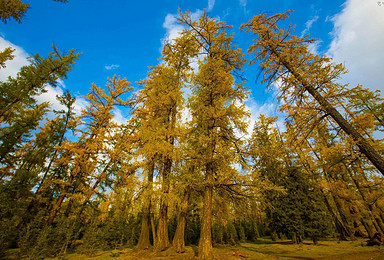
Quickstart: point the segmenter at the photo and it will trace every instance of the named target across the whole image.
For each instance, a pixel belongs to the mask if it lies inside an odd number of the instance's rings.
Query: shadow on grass
[[[271,244],[288,245],[293,245],[297,244],[292,241],[275,241],[263,239],[258,239],[258,240],[251,242],[247,242],[250,244],[255,244],[259,245],[266,244]]]
[[[315,259],[311,257],[299,256],[295,255],[295,253],[290,250],[285,250],[282,248],[274,248],[273,245],[278,245],[299,246],[300,248],[300,245],[295,243],[294,242],[289,240],[281,241],[272,241],[268,239],[258,239],[258,240],[251,243],[243,244],[242,247],[248,251],[265,254],[271,256],[284,257],[282,258],[289,259],[297,259],[310,260]],[[301,245],[314,245],[311,243],[304,243]],[[263,245],[269,246],[267,247],[263,246]],[[257,246],[261,246],[263,247],[259,247]]]
[[[279,245],[299,245],[294,242],[289,240],[281,241],[274,241],[267,239],[258,239],[258,240],[250,242],[246,242],[250,244],[261,245],[270,245],[274,244]],[[316,245],[311,242],[303,242],[302,245]],[[320,240],[317,245],[327,246],[326,244],[322,244]]]
[[[273,250],[264,250],[266,249],[261,250],[253,247],[243,245],[242,247],[247,250],[250,251],[258,253],[267,254],[265,255],[283,257],[289,259],[299,259],[308,260],[312,260],[315,258],[308,257],[304,257],[292,255],[292,251],[282,250],[281,250],[278,252],[272,249]],[[273,243],[259,243],[262,244],[279,244],[275,242]],[[285,244],[289,244],[294,245],[294,243],[283,243]]]

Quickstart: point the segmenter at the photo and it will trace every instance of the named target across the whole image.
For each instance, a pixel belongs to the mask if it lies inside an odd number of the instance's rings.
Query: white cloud
[[[166,32],[162,40],[162,44],[160,52],[162,51],[164,44],[164,43],[168,42],[172,44],[177,37],[179,37],[180,33],[186,28],[184,26],[178,23],[177,19],[178,15],[176,14],[167,14],[164,20],[163,24],[163,28],[165,28]],[[193,59],[190,60],[191,64],[190,65],[195,72],[199,71],[198,70],[198,60],[202,60],[204,56],[203,54],[199,54],[197,58]],[[194,12],[190,14],[192,20],[196,20],[200,18],[200,17],[203,13],[203,11],[198,9]]]
[[[74,112],[78,115],[80,115],[82,110],[86,108],[87,107],[89,103],[84,97],[77,95],[76,96],[76,100],[74,104]]]
[[[170,13],[166,15],[166,16],[163,23],[163,27],[164,29],[165,27],[166,31],[164,38],[162,40],[163,43],[168,42],[172,43],[174,39],[176,39],[183,30],[184,26],[178,23],[177,19],[178,15],[176,14],[170,14]],[[194,20],[198,19],[203,13],[203,11],[198,9],[195,12],[191,13],[191,19]]]
[[[332,33],[333,39],[327,54],[335,59],[334,61],[345,65],[349,72],[343,79],[353,87],[359,83],[369,88],[384,90],[384,78],[383,67],[384,53],[383,49],[384,37],[384,6],[378,6],[377,1],[357,0],[347,0],[342,11],[331,19],[335,25]]]
[[[248,126],[248,135],[246,136],[250,137],[253,131],[253,130],[255,123],[258,119],[261,114],[272,117],[273,116],[280,116],[278,117],[277,126],[278,126],[280,130],[285,130],[284,121],[284,117],[282,113],[278,111],[278,102],[265,102],[264,104],[260,104],[256,101],[250,96],[245,102],[246,108],[251,114],[250,122]]]
[[[57,101],[56,96],[58,95],[62,95],[63,93],[63,91],[61,87],[55,87],[55,88],[49,85],[48,85],[44,88],[46,88],[47,92],[43,93],[37,97],[36,98],[39,104],[40,103],[44,102],[48,102],[51,104],[51,108],[54,110],[61,110],[65,109],[65,106],[62,105]]]
[[[183,26],[178,23],[177,19],[177,15],[173,14],[167,14],[163,23],[163,28],[167,29],[166,30],[166,33],[164,39],[163,37],[163,42],[170,42],[172,43],[174,39],[176,39],[182,31],[183,30]]]
[[[5,48],[10,47],[15,50],[13,53],[14,57],[13,60],[7,61],[6,64],[6,68],[4,69],[0,69],[0,81],[6,81],[9,75],[10,76],[15,77],[18,72],[22,66],[28,65],[28,62],[27,57],[29,56],[25,51],[24,49],[18,46],[13,44],[2,37],[0,37],[0,51],[3,51]]]
[[[215,2],[215,0],[208,0],[208,4],[207,11],[209,12],[213,9]]]
[[[118,108],[115,108],[112,112],[112,113],[114,116],[112,120],[113,121],[118,124],[120,125],[125,124],[126,124],[129,119],[130,118],[126,118],[123,114],[122,110]]]
[[[247,3],[247,0],[240,0],[240,5],[243,5],[241,6],[246,7]]]
[[[37,102],[40,103],[44,102],[48,102],[51,104],[50,108],[57,111],[62,110],[66,110],[65,106],[61,105],[59,101],[57,100],[56,96],[59,96],[63,94],[65,87],[64,83],[60,83],[61,79],[57,87],[53,87],[49,85],[48,85],[44,88],[48,91],[36,97]],[[85,109],[88,104],[88,101],[83,97],[77,94],[76,99],[76,100],[73,106],[74,110],[74,112],[78,115],[80,115],[82,109]],[[53,114],[50,114],[49,117],[53,116]]]
[[[121,66],[117,64],[110,64],[112,65],[107,65],[106,64],[105,69],[110,70],[114,70],[119,68]]]

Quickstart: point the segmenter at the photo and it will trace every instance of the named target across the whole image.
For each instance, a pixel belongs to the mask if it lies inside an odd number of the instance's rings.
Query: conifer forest
[[[176,255],[185,253],[187,246],[195,249],[197,259],[216,259],[214,248],[221,245],[237,245],[256,242],[262,237],[290,240],[293,246],[307,241],[316,244],[324,240],[353,241],[358,238],[368,239],[384,232],[384,143],[381,137],[384,130],[384,100],[379,91],[373,91],[361,85],[354,86],[341,83],[340,79],[348,70],[325,55],[314,53],[310,47],[316,40],[307,35],[299,36],[289,22],[291,12],[257,14],[238,29],[205,13],[194,18],[188,10],[179,10],[177,21],[183,29],[176,39],[164,42],[158,64],[148,64],[146,77],[139,82],[117,75],[106,79],[103,86],[93,84],[85,98],[88,104],[79,112],[74,111],[75,95],[68,90],[56,98],[63,109],[54,110],[49,102],[38,102],[36,97],[59,84],[76,65],[82,54],[74,50],[63,50],[53,45],[49,55],[34,54],[17,74],[0,83],[0,258],[7,258],[9,252],[17,252],[17,258],[39,259],[62,256],[75,251],[90,255],[97,250],[110,250],[124,248],[162,252],[172,249]],[[249,128],[250,114],[244,103],[250,93],[242,70],[251,66],[256,79],[276,91],[281,118],[260,114],[253,128]],[[0,17],[5,27],[10,19],[22,23],[29,5],[18,0],[13,0],[1,7]],[[14,57],[14,50],[10,47],[0,51],[0,73]],[[236,37],[243,34],[253,37],[246,51],[237,46]],[[129,119],[122,124],[114,120],[113,110],[121,108]]]

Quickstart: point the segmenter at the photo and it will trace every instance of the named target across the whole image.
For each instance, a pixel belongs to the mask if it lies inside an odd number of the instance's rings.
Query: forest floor
[[[300,245],[294,244],[288,240],[273,241],[261,238],[255,243],[243,243],[237,246],[221,245],[214,248],[214,253],[215,259],[298,259],[305,260],[314,259],[319,260],[332,259],[351,260],[370,259],[375,260],[384,259],[384,246],[377,246],[369,247],[365,246],[366,239],[359,239],[355,241],[320,241],[318,245],[314,245],[309,240]],[[197,248],[194,246],[188,246],[186,252],[182,254],[176,254],[172,249],[159,253],[154,253],[149,250],[141,251],[136,251],[132,249],[128,249],[105,251],[95,252],[92,257],[78,253],[65,255],[60,259],[75,260],[81,260],[90,259],[94,260],[111,259],[162,259],[176,260],[181,259],[195,259],[197,254]]]

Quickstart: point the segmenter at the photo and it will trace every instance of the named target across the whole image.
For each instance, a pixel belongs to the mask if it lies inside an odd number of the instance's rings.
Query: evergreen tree
[[[266,193],[270,202],[271,207],[267,209],[266,213],[269,220],[269,226],[272,232],[285,235],[292,238],[297,243],[301,242],[303,237],[311,238],[315,244],[320,237],[324,237],[329,234],[330,224],[327,211],[322,199],[320,191],[307,175],[296,167],[287,168],[287,173],[280,179],[279,184],[285,189],[285,193],[280,194]]]

